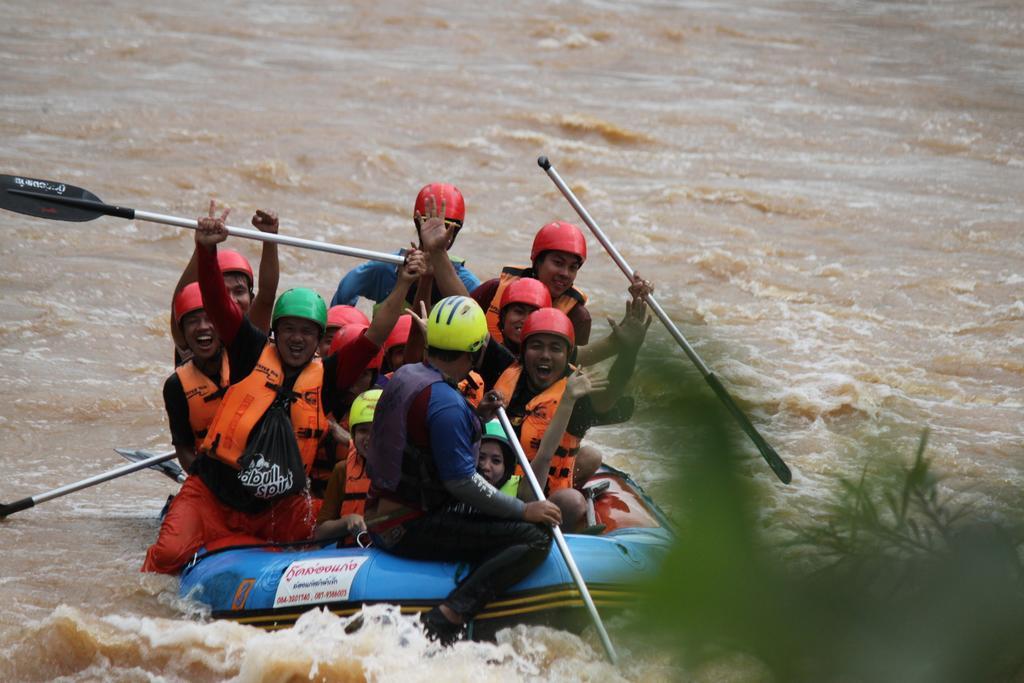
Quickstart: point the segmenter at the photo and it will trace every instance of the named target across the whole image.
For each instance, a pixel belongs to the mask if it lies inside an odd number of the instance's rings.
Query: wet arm
[[[467,408],[463,397],[453,390],[449,392],[432,392],[428,412],[431,450],[443,485],[458,501],[467,503],[483,513],[505,518],[522,518],[525,510],[525,503],[500,492],[487,482],[476,470],[476,452],[472,440],[477,417]]]
[[[394,287],[377,309],[365,336],[379,346],[383,345],[398,319],[405,310],[406,306],[406,297],[412,284],[419,279],[419,273],[412,275],[404,264],[400,269],[400,274]]]
[[[216,245],[209,248],[197,245],[198,265],[198,279],[206,313],[215,327],[225,347],[230,347],[235,340],[242,321],[242,314],[236,303],[230,298],[218,265]]]
[[[460,264],[457,269],[457,273],[461,281],[466,288],[468,292],[473,292],[481,283],[479,279],[464,264]]]
[[[454,265],[448,255],[447,251],[439,249],[429,253],[430,260],[439,291],[443,297],[452,296],[469,296],[469,291],[456,272]]]
[[[415,324],[411,327],[404,353],[404,364],[410,364],[417,363],[423,361],[426,340],[420,325]],[[416,291],[411,309],[418,314],[421,310],[421,302],[425,310],[429,311],[432,306],[431,297],[433,285],[433,275],[425,274],[418,279]]]
[[[176,445],[175,448],[177,459],[182,469],[187,473],[197,458],[194,447],[191,447]]]
[[[353,513],[342,516],[341,511],[345,496],[347,476],[347,459],[336,464],[330,475],[323,503],[317,516],[313,537],[316,541],[340,538],[349,535],[355,535],[366,528],[365,521],[362,515]]]
[[[472,476],[461,479],[445,481],[444,486],[457,500],[470,505],[482,513],[501,518],[522,519],[525,511],[525,504],[522,500],[503,494],[490,484],[478,473],[474,472]]]
[[[579,365],[588,367],[601,362],[615,355],[619,352],[619,347],[614,333],[611,333],[605,338],[582,347],[579,347],[577,353],[577,361]]]
[[[570,420],[576,400],[564,393],[556,411],[542,438],[536,454],[530,465],[539,483],[545,489],[548,478],[552,458],[564,434]],[[517,497],[525,501],[532,501],[536,499],[527,477],[521,479]]]
[[[180,466],[188,472],[196,458],[196,447],[195,438],[189,422],[189,408],[182,385],[176,374],[172,374],[163,386],[163,398],[173,443]]]
[[[624,392],[627,384],[634,371],[639,350],[639,346],[627,346],[619,352],[609,372],[609,387],[603,391],[592,395],[592,403],[596,412],[601,413],[611,410]]]
[[[279,282],[279,269],[278,244],[264,241],[259,269],[258,289],[249,311],[250,321],[263,332],[268,333],[271,326],[271,319],[273,307]]]

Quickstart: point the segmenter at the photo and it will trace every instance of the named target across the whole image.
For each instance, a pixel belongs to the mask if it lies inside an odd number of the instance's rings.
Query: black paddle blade
[[[183,483],[186,477],[184,470],[175,461],[166,461],[148,466],[147,468],[161,473],[177,483]],[[158,454],[147,451],[113,448],[116,452],[130,462],[139,462],[151,458]]]
[[[36,504],[32,497],[28,497],[10,504],[0,504],[0,520],[11,514],[33,507]]]
[[[91,221],[105,214],[104,211],[46,201],[46,196],[52,196],[58,199],[83,200],[103,205],[99,197],[84,189],[61,182],[29,178],[21,176],[0,175],[0,208],[26,215],[47,219],[76,222]]]
[[[762,456],[781,482],[785,484],[791,484],[792,474],[790,469],[770,444],[768,444],[749,420],[745,414],[735,403],[731,396],[714,373],[710,371],[705,377],[705,379],[730,412],[736,418],[744,432],[752,439]]]

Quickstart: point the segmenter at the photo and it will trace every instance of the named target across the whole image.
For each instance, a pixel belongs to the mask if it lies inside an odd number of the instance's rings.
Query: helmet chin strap
[[[471,369],[478,370],[482,367],[484,358],[486,354],[487,344],[484,344],[481,348],[471,354]]]

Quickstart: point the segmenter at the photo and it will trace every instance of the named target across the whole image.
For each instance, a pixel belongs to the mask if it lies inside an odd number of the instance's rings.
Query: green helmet
[[[504,459],[506,475],[509,476],[514,472],[517,460],[517,455],[502,426],[498,419],[494,419],[485,423],[481,441],[491,440],[499,443],[502,449]]]
[[[464,296],[450,296],[441,300],[432,308],[427,321],[427,345],[439,349],[473,353],[484,347],[488,338],[488,332],[485,314],[475,300]]]
[[[286,291],[280,295],[275,304],[272,315],[272,325],[276,326],[277,321],[283,317],[295,317],[309,320],[318,324],[322,332],[326,329],[327,315],[327,305],[321,296],[313,290],[308,288],[294,288]]]
[[[511,446],[504,429],[498,419],[493,419],[485,423],[483,433],[481,438],[485,440],[488,439],[500,441],[502,443],[507,446]]]

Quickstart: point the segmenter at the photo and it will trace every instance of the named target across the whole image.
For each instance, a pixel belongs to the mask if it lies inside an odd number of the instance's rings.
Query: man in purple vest
[[[560,523],[559,508],[546,500],[527,503],[499,492],[476,472],[481,426],[480,418],[456,387],[479,361],[488,340],[485,315],[477,303],[465,296],[452,296],[438,301],[428,316],[426,362],[401,366],[388,383],[377,404],[367,463],[371,487],[366,513],[375,545],[395,554],[414,559],[470,562],[476,566],[442,603],[422,616],[427,635],[447,645],[459,638],[465,624],[498,595],[525,577],[547,558],[551,542],[550,525]],[[455,503],[465,503],[474,511],[462,512],[453,509]],[[495,400],[485,404],[493,413]]]

